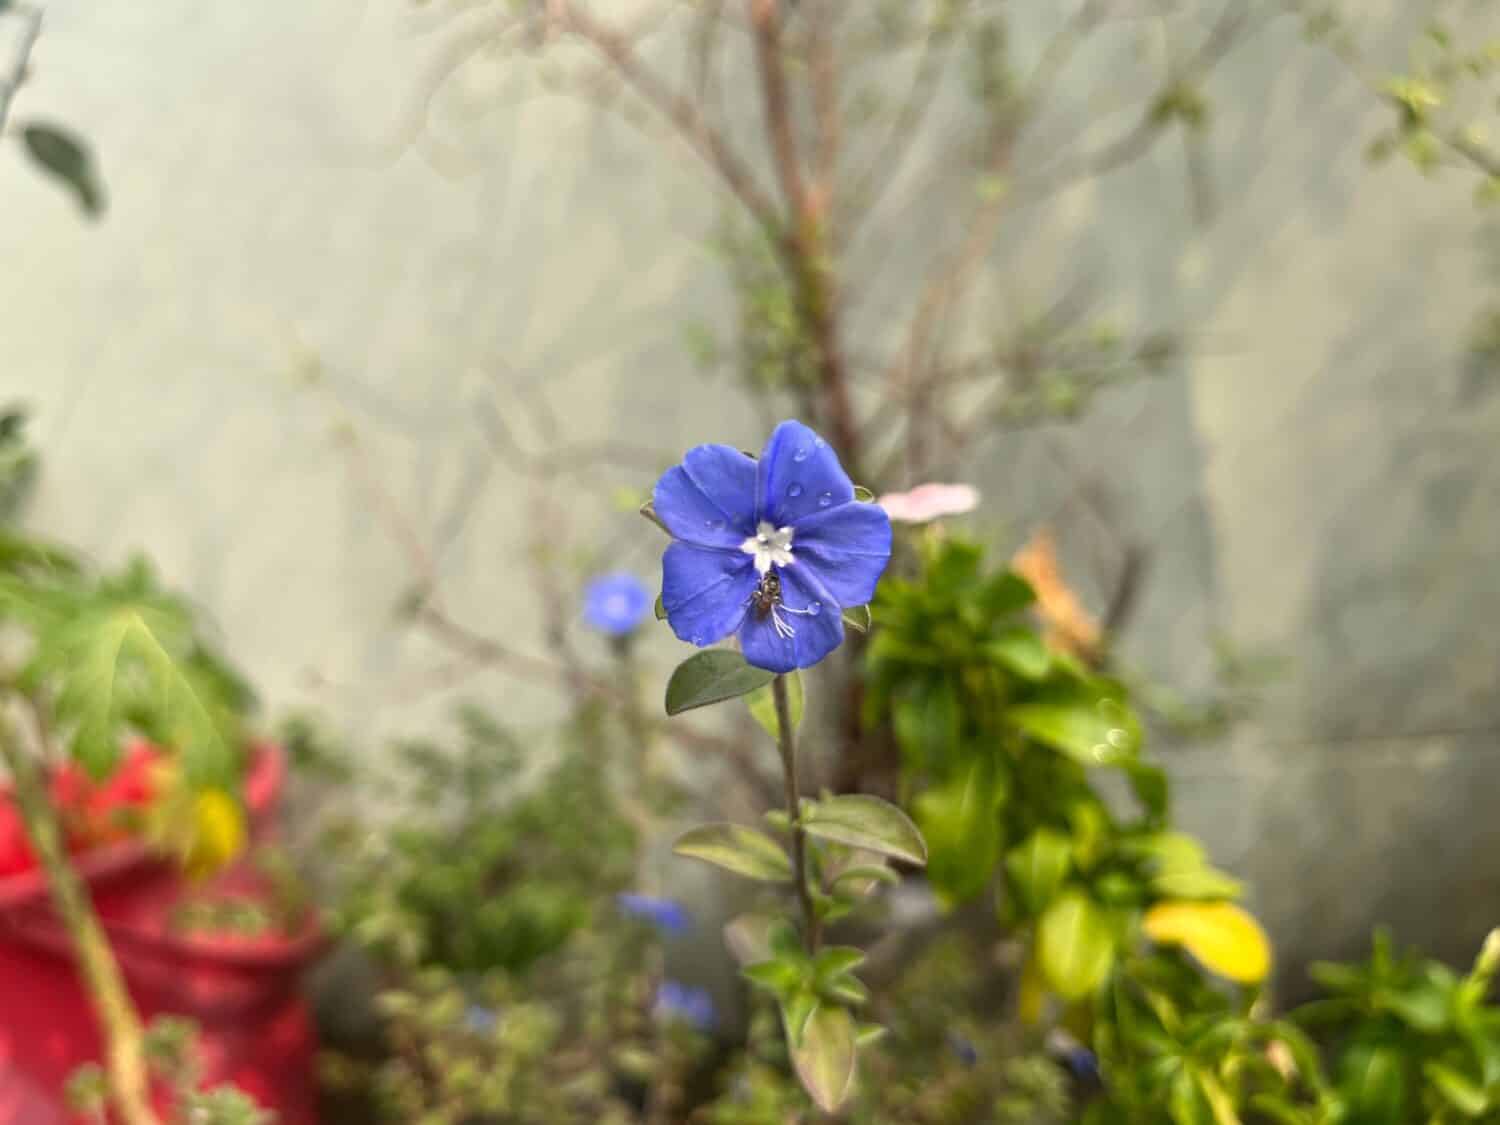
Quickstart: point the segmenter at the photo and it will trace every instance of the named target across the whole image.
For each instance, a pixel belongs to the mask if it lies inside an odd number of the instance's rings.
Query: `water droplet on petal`
[[[802,484],[794,482],[787,487],[787,497],[794,499],[801,496],[804,490]]]
[[[820,614],[822,609],[822,603],[816,600],[809,603],[805,611],[812,616],[816,616]]]
[[[825,440],[820,437],[815,438],[814,447],[818,449],[824,448],[827,444]]]
[[[833,498],[831,491],[825,491],[818,497],[818,503],[820,507],[827,507],[832,504]]]
[[[811,452],[808,447],[804,446],[799,448],[794,452],[793,461],[799,463],[805,461]]]

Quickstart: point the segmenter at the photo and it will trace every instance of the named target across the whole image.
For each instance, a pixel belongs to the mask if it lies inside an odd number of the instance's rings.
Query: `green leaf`
[[[820,983],[827,982],[853,971],[866,961],[866,954],[858,948],[847,946],[829,946],[821,950],[814,959],[815,972]]]
[[[684,661],[673,672],[666,689],[665,708],[669,716],[748,694],[770,683],[774,676],[771,672],[749,665],[739,653],[726,649],[710,649],[698,653]]]
[[[1477,1118],[1489,1109],[1490,1100],[1483,1088],[1476,1083],[1445,1064],[1435,1061],[1430,1061],[1424,1065],[1424,1073],[1445,1100],[1459,1112],[1468,1118]]]
[[[811,804],[802,817],[803,829],[810,835],[874,852],[917,865],[925,864],[927,857],[926,846],[916,825],[897,807],[879,798],[861,794],[832,796]]]
[[[1067,835],[1050,828],[1040,828],[1006,855],[1005,864],[1010,886],[1023,906],[1033,915],[1042,913],[1056,896],[1067,876],[1072,860],[1072,842]]]
[[[800,1044],[792,1046],[791,1055],[800,1081],[817,1106],[827,1113],[835,1113],[847,1099],[852,1087],[855,1072],[856,1052],[854,1021],[847,1010],[836,1006],[820,1005],[807,1021]]]
[[[1026,627],[1014,627],[1003,631],[985,645],[985,652],[990,659],[1023,679],[1040,682],[1046,677],[1051,667],[1051,659],[1049,651],[1036,632]]]
[[[741,971],[742,976],[759,987],[782,997],[790,996],[803,989],[808,977],[808,967],[804,958],[775,958],[746,966]]]
[[[1395,1046],[1355,1044],[1345,1053],[1340,1070],[1340,1088],[1348,1097],[1353,1114],[1350,1119],[1371,1125],[1401,1125],[1408,1120],[1408,1091],[1401,1050]]]
[[[654,614],[657,621],[666,621],[667,615],[662,597],[659,594],[654,603]]]
[[[769,683],[745,696],[751,714],[762,728],[774,739],[779,738],[773,684]],[[787,675],[788,701],[793,731],[799,729],[803,718],[805,703],[804,690],[800,673],[795,670]]]
[[[51,124],[29,123],[22,129],[22,138],[26,151],[38,166],[71,190],[82,210],[90,217],[96,217],[104,208],[104,193],[95,171],[91,155],[85,143],[69,130]]]
[[[863,503],[871,503],[875,501],[875,493],[866,487],[856,485],[854,488],[854,497],[855,501]]]
[[[1005,720],[1030,737],[1087,765],[1118,764],[1133,760],[1140,743],[1139,722],[1122,704],[1106,695],[1082,691],[1064,694],[1045,702],[1025,703],[1008,708],[1004,714]]]
[[[1174,869],[1163,871],[1153,878],[1151,884],[1153,891],[1162,896],[1174,899],[1205,900],[1238,899],[1243,892],[1243,885],[1237,880],[1213,868],[1207,866],[1196,869]]]
[[[1052,902],[1040,919],[1037,931],[1039,965],[1051,988],[1066,1000],[1077,1000],[1087,995],[1103,981],[1109,972],[1115,956],[1115,942],[1104,911],[1079,889],[1066,892]]]
[[[1124,769],[1131,788],[1147,816],[1158,822],[1166,817],[1169,799],[1169,783],[1166,773],[1161,768],[1136,761],[1126,762]]]
[[[790,861],[780,845],[766,835],[748,827],[730,823],[714,823],[692,828],[678,837],[673,846],[676,854],[704,861],[748,878],[770,882],[789,882],[792,876]]]
[[[1005,795],[992,762],[984,758],[973,761],[962,774],[946,784],[920,794],[915,800],[914,815],[929,848],[928,877],[935,890],[950,903],[966,901],[980,893],[988,884],[999,861],[1002,840],[999,807]]]
[[[868,605],[847,608],[842,611],[842,619],[847,626],[861,633],[868,633],[871,626],[871,612]]]
[[[788,1041],[794,1048],[802,1043],[808,1022],[819,1006],[818,996],[809,991],[797,991],[788,996],[782,1001],[781,1008],[785,1030]]]
[[[141,733],[176,752],[193,787],[234,787],[241,743],[240,718],[250,696],[244,685],[205,648],[195,633],[192,616],[183,604],[155,589],[148,570],[136,563],[121,576],[93,583],[64,571],[21,577],[0,572],[0,614],[31,633],[32,653],[20,677],[29,690],[51,692],[59,725],[72,755],[100,778],[115,766],[122,738],[129,732]]]

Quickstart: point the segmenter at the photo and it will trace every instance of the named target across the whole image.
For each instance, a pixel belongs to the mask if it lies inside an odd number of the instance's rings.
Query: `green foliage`
[[[520,776],[527,749],[519,737],[480,709],[469,707],[458,713],[460,740],[456,749],[421,740],[399,745],[396,788],[407,796],[410,812],[348,858],[347,895],[338,912],[339,929],[400,966],[440,966],[453,971],[524,970],[565,943],[577,930],[594,922],[602,901],[630,880],[635,850],[634,833],[617,812],[590,744],[597,717],[581,718],[556,765],[529,788]]]
[[[1348,1121],[1372,1125],[1420,1119],[1428,1122],[1500,1121],[1500,1009],[1490,999],[1491,987],[1500,959],[1500,933],[1491,933],[1470,972],[1462,977],[1443,965],[1409,952],[1397,954],[1387,933],[1377,933],[1370,959],[1359,965],[1320,964],[1312,972],[1329,996],[1293,1013],[1293,1019],[1338,1044],[1331,1066],[1337,1100]]]

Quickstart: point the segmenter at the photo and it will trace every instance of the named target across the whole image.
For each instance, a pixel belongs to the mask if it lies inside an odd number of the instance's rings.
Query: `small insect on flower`
[[[842,610],[868,604],[891,555],[891,526],[888,514],[877,505],[856,501],[854,486],[826,441],[800,422],[786,421],[776,427],[758,460],[725,445],[700,445],[658,480],[652,497],[655,515],[675,539],[664,554],[662,600],[669,625],[681,640],[702,647],[736,634],[747,663],[779,674],[818,663],[844,640]]]

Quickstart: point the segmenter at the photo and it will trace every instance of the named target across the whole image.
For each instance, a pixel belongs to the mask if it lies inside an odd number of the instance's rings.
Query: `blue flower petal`
[[[849,504],[854,496],[853,486],[831,447],[812,430],[800,422],[789,420],[778,425],[768,440],[757,467],[756,509],[760,516],[778,527],[795,525],[801,518]]]
[[[626,892],[616,895],[616,902],[621,911],[629,916],[648,923],[666,936],[680,936],[692,930],[692,917],[685,907],[676,901],[632,892]]]
[[[669,625],[679,639],[698,646],[711,645],[734,631],[741,623],[758,580],[751,556],[736,549],[731,551],[708,549],[683,542],[673,542],[664,553],[662,600]]]
[[[584,591],[583,619],[589,627],[612,636],[622,636],[630,633],[643,621],[651,607],[651,595],[643,583],[632,574],[620,572],[600,576],[589,582]]]
[[[791,549],[797,561],[791,569],[801,566],[813,572],[824,590],[843,608],[865,605],[873,598],[876,586],[888,563],[891,554],[892,530],[888,515],[877,504],[851,503],[827,512],[808,516],[797,522]]]
[[[682,464],[669,469],[658,481],[653,492],[653,505],[657,515],[676,539],[701,546],[735,550],[755,528],[755,462],[744,454],[725,445],[702,445],[688,451]]]
[[[740,637],[743,654],[748,663],[767,670],[782,673],[816,664],[839,646],[845,634],[839,605],[818,580],[818,576],[807,568],[795,563],[778,569],[783,601],[774,613],[793,631],[789,637],[778,631],[772,614],[760,615],[754,610],[747,614],[740,629]]]

